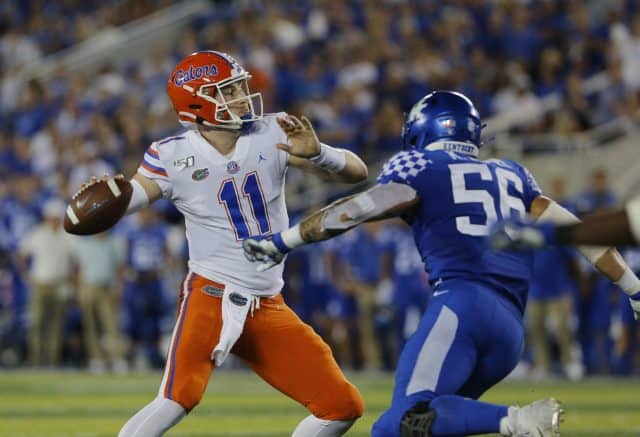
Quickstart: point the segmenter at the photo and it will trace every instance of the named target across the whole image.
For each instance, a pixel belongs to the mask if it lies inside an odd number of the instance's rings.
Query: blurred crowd
[[[310,116],[322,141],[352,149],[372,165],[396,151],[404,112],[423,95],[435,88],[457,89],[472,98],[484,118],[534,108],[551,95],[560,100],[560,109],[510,129],[517,133],[579,133],[621,117],[637,123],[639,105],[640,7],[636,1],[485,1],[479,0],[427,1],[347,1],[337,7],[328,0],[211,2],[211,11],[198,15],[172,44],[160,44],[134,60],[107,63],[82,70],[57,69],[47,77],[24,80],[23,73],[47,57],[72,47],[100,31],[132,21],[173,2],[164,0],[96,2],[27,0],[0,4],[0,364],[67,365],[117,369],[162,365],[163,338],[168,334],[186,253],[179,214],[166,202],[126,219],[112,232],[95,238],[73,239],[61,235],[59,219],[64,202],[89,176],[120,171],[131,177],[150,142],[181,129],[165,94],[166,79],[176,62],[185,55],[204,48],[232,53],[253,75],[252,88],[263,92],[266,112],[281,111]],[[406,336],[413,329],[429,296],[427,281],[407,230],[398,223],[372,225],[289,258],[286,295],[291,305],[328,339],[341,363],[353,368],[391,368]],[[583,372],[629,372],[640,369],[632,360],[635,338],[624,305],[616,306],[613,290],[569,253],[541,255],[531,298],[531,343],[538,352],[528,354],[540,376],[554,371],[576,378]],[[601,175],[594,174],[590,185],[571,204],[579,214],[594,210],[614,202]],[[585,82],[601,74],[607,82],[603,92],[584,90]],[[293,193],[307,181],[292,174],[287,189]],[[565,265],[555,257],[565,257],[568,270],[551,280],[550,270]],[[296,215],[310,205],[289,204]],[[558,333],[550,342],[546,332]]]

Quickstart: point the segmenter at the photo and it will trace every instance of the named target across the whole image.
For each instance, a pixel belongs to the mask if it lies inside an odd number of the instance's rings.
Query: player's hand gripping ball
[[[113,177],[105,175],[101,178],[92,177],[90,181],[84,184],[80,188],[73,196],[66,210],[64,221],[64,228],[66,232],[78,235],[88,235],[100,233],[112,227],[126,213],[133,191],[131,183],[124,179],[124,175],[117,175]]]

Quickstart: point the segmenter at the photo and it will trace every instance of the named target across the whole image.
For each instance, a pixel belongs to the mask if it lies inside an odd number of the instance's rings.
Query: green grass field
[[[97,376],[80,373],[40,373],[6,372],[0,376],[0,437],[97,436],[115,436],[123,422],[155,395],[160,379],[159,374],[121,376]],[[299,420],[307,414],[303,408],[265,384],[251,373],[222,371],[216,373],[200,406],[167,435],[174,436],[288,436]],[[640,436],[640,380],[591,380],[574,384],[561,381],[538,383],[527,381],[502,383],[483,398],[488,401],[507,403],[517,402],[521,404],[552,395],[563,401],[567,413],[562,430],[562,436]],[[390,375],[356,374],[349,376],[363,393],[366,403],[366,414],[347,435],[352,436],[367,436],[372,423],[387,404],[390,396],[392,381]]]

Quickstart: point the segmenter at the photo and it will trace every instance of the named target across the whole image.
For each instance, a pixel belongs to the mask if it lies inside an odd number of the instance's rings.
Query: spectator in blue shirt
[[[128,275],[123,294],[124,326],[129,341],[128,360],[133,361],[141,356],[144,361],[138,361],[135,365],[145,366],[149,365],[154,368],[161,368],[164,364],[163,355],[160,350],[161,328],[161,321],[166,312],[165,295],[163,280],[163,270],[167,261],[168,253],[167,231],[166,224],[159,221],[157,212],[152,208],[145,208],[138,213],[139,225],[128,232],[127,236],[128,254],[127,259]]]

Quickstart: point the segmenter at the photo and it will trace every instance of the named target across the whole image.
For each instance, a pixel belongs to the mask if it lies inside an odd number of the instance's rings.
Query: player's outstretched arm
[[[592,246],[578,245],[577,249],[603,274],[614,283],[620,287],[629,297],[632,309],[637,320],[640,316],[640,280],[628,266],[618,251],[614,248],[603,246]],[[570,212],[552,200],[544,196],[540,196],[532,202],[531,214],[540,221],[545,221],[552,222],[556,224],[567,224],[571,223],[575,225],[579,224],[579,219]],[[620,219],[619,213],[617,218]]]
[[[415,190],[407,185],[396,183],[379,184],[361,193],[340,199],[305,218],[298,224],[284,231],[277,233],[266,239],[249,239],[244,241],[243,246],[246,256],[250,261],[259,263],[257,269],[263,271],[280,263],[289,251],[299,246],[313,242],[325,240],[342,233],[367,221],[378,220],[410,214],[418,207],[420,200]]]
[[[582,222],[577,224],[556,226],[549,234],[546,239],[548,244],[571,245],[585,244],[594,245],[605,245],[620,246],[637,244],[639,240],[635,237],[630,224],[630,219],[628,215],[628,211],[623,208],[614,210],[598,213],[584,217]]]
[[[582,221],[569,224],[558,224],[551,222],[536,223],[518,220],[510,220],[500,223],[492,230],[491,239],[492,245],[497,249],[520,248],[538,248],[551,245],[588,245],[619,246],[634,245],[640,242],[640,196],[628,202],[624,208],[595,213],[584,217]]]
[[[313,173],[326,180],[347,183],[357,183],[367,180],[368,170],[366,164],[356,155],[348,150],[332,147],[320,142],[311,123],[307,117],[303,116],[299,119],[294,116],[289,115],[276,120],[287,136],[289,144],[277,143],[278,148],[289,153],[289,165]]]
[[[584,218],[582,222],[574,225],[558,226],[550,237],[552,243],[565,245],[582,244],[597,244],[618,246],[633,245],[640,242],[640,196],[628,202],[623,209],[618,209],[590,215]]]

